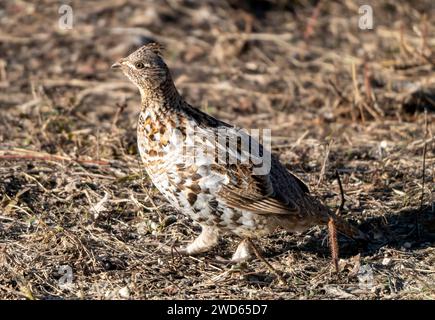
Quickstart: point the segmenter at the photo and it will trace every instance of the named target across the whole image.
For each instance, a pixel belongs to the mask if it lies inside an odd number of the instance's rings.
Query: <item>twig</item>
[[[288,42],[294,39],[294,34],[290,33],[277,34],[275,33],[249,33],[238,32],[234,33],[222,33],[218,36],[222,39],[242,39],[246,41],[267,41],[274,42],[279,45],[285,48],[290,49],[294,49],[294,46]]]
[[[119,82],[121,83],[105,83],[89,88],[84,89],[76,95],[75,101],[72,108],[73,109],[79,106],[86,97],[90,95],[107,95],[123,97],[125,96],[122,94],[117,94],[116,90],[123,89],[130,90],[134,88],[130,84],[126,83]]]
[[[330,150],[332,145],[335,142],[333,141],[335,140],[331,139],[327,147],[327,148],[324,160],[322,166],[318,182],[317,183],[317,187],[319,186],[322,181],[326,171],[326,167],[329,157]]]
[[[338,275],[339,271],[338,261],[339,259],[339,250],[337,236],[337,232],[335,223],[334,219],[331,215],[329,218],[328,225],[328,229],[329,243],[331,252],[332,260],[336,272]],[[339,211],[338,209],[337,212]]]
[[[106,165],[110,165],[110,162],[106,161],[94,160],[85,160],[73,159],[66,157],[57,155],[43,154],[45,153],[39,154],[23,154],[11,152],[4,153],[0,151],[0,160],[30,160],[51,161],[55,161],[59,162],[60,161],[75,162],[81,164],[99,165],[103,166]]]
[[[205,48],[209,48],[210,44],[203,40],[197,37],[189,36],[185,37],[185,41],[179,41],[179,39],[175,37],[169,37],[154,33],[147,29],[143,27],[139,28],[130,27],[132,28],[125,27],[127,28],[121,27],[108,28],[109,33],[117,35],[129,35],[142,36],[155,39],[156,40],[163,43],[169,43],[173,46],[183,46],[181,47],[187,46],[193,44],[199,45]]]
[[[246,94],[251,96],[262,97],[267,96],[265,97],[270,97],[280,99],[288,99],[288,94],[261,92],[242,88],[236,87],[228,82],[211,83],[189,82],[176,82],[177,87],[182,88],[190,88],[211,90],[218,91],[228,91],[234,94]]]
[[[127,102],[126,104],[124,100],[122,103],[118,103],[116,104],[118,108],[117,109],[112,122],[112,127],[111,132],[113,133],[115,130],[117,126],[117,124],[119,117],[123,112],[126,108],[127,106]]]
[[[417,236],[419,240],[421,237],[421,233],[419,221],[420,212],[423,210],[424,197],[425,181],[426,157],[427,149],[428,124],[427,112],[427,108],[426,107],[424,113],[425,122],[425,126],[424,143],[423,151],[422,178],[422,186],[420,202],[420,210],[416,211],[415,220],[415,225],[417,232]]]
[[[331,86],[335,92],[340,98],[341,99],[346,102],[349,102],[349,99],[345,96],[344,96],[342,92],[338,89],[337,84],[330,79],[328,79],[328,82]]]
[[[368,63],[366,60],[364,63],[364,83],[365,91],[368,100],[370,101],[372,97],[372,90],[370,82],[370,72],[369,68]]]
[[[283,285],[287,285],[287,283],[281,274],[281,273],[276,270],[261,254],[256,246],[250,238],[246,238],[246,240],[252,248],[257,258],[264,263],[271,272],[276,275],[279,280]]]
[[[311,36],[314,30],[314,28],[317,22],[321,7],[322,3],[322,0],[320,0],[315,7],[311,16],[308,21],[306,28],[303,35],[305,41],[307,41],[310,36]]]
[[[365,120],[362,102],[362,97],[358,87],[358,84],[356,72],[356,66],[354,61],[353,60],[351,67],[351,71],[353,84],[354,90],[354,100],[352,105],[356,104],[358,107],[360,111],[361,119],[362,123],[365,124]]]
[[[341,214],[342,209],[343,210],[345,202],[344,190],[343,189],[342,184],[338,170],[336,170],[335,173],[336,178],[338,182],[341,198],[341,202],[339,207],[336,213],[337,214]]]
[[[332,261],[335,268],[336,273],[339,274],[339,268],[338,264],[339,258],[339,249],[337,237],[337,229],[335,223],[334,216],[330,216],[328,223],[328,230],[329,242],[331,253]],[[340,191],[341,198],[341,202],[339,208],[335,211],[335,216],[339,216],[344,207],[345,201],[344,192],[338,170],[336,170],[335,173],[338,183]]]

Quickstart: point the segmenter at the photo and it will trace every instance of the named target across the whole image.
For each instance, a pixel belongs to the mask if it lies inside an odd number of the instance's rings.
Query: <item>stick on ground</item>
[[[336,273],[339,273],[339,268],[338,264],[339,258],[339,249],[337,237],[337,231],[333,215],[328,220],[328,229],[329,243],[331,252],[332,262],[335,268]],[[336,169],[335,173],[339,186],[341,198],[341,202],[339,207],[336,211],[335,216],[340,216],[341,212],[344,207],[345,201],[344,192],[339,174]]]
[[[250,238],[245,239],[247,240],[249,244],[252,248],[257,258],[264,263],[271,272],[275,274],[281,283],[281,284],[285,285],[287,284],[285,280],[279,271],[278,271],[263,257],[256,246]]]
[[[422,187],[420,201],[420,210],[417,210],[415,214],[415,226],[417,233],[418,240],[419,239],[421,239],[421,233],[419,220],[420,218],[420,213],[423,209],[424,198],[425,180],[426,162],[427,144],[428,128],[428,124],[427,109],[425,108],[424,116],[425,120],[425,128],[424,141],[422,167]]]

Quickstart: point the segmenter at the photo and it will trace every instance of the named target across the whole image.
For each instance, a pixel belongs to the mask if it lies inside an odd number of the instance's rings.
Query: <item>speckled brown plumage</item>
[[[139,151],[146,170],[154,184],[172,205],[202,226],[202,234],[184,250],[188,255],[206,251],[214,245],[222,234],[234,234],[243,238],[258,237],[272,232],[280,227],[293,232],[302,231],[314,225],[327,223],[331,212],[310,194],[305,184],[286,169],[275,156],[271,156],[271,171],[261,175],[254,173],[254,163],[250,161],[235,163],[218,161],[217,150],[225,150],[226,144],[217,137],[223,134],[228,137],[236,136],[240,131],[236,128],[212,117],[189,105],[179,94],[174,85],[169,71],[160,54],[160,47],[153,43],[142,47],[127,57],[122,59],[112,67],[120,67],[125,74],[140,90],[142,102],[137,131]],[[338,230],[352,237],[363,237],[359,230],[335,216]],[[246,259],[249,253],[243,241],[232,258],[237,259]],[[233,156],[240,160],[245,156],[238,146],[235,150],[231,151]],[[264,155],[268,152],[260,146],[259,152]],[[249,143],[253,142],[252,138],[247,136]],[[198,150],[205,152],[199,154]]]

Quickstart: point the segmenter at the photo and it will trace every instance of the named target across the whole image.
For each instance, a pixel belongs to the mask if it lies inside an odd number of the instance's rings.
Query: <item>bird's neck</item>
[[[172,80],[168,78],[168,80],[156,87],[151,90],[141,90],[141,101],[142,111],[152,111],[163,116],[167,114],[168,115],[175,113],[180,110],[185,102],[177,90]]]

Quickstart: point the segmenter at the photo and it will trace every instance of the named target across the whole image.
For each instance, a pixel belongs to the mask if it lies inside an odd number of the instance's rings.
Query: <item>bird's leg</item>
[[[252,260],[253,256],[253,249],[251,244],[249,240],[247,239],[243,239],[239,244],[236,250],[231,259],[232,262],[240,262]]]
[[[213,227],[205,226],[201,226],[202,228],[201,234],[190,244],[186,248],[181,249],[180,253],[188,255],[193,255],[205,252],[207,251],[217,244],[219,237],[219,233],[217,229]]]

